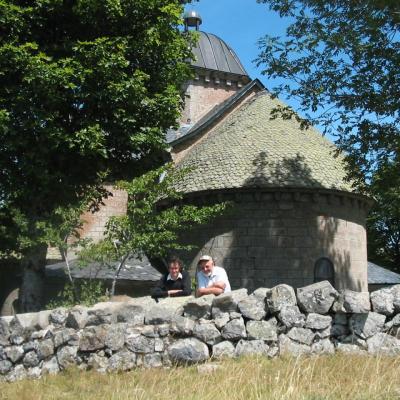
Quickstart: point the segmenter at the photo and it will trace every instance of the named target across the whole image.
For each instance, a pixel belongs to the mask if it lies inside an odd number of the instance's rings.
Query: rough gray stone
[[[17,314],[15,318],[17,319],[24,330],[31,332],[35,330],[45,329],[49,324],[49,318],[52,312],[52,311],[48,310],[46,311],[35,312],[31,313]]]
[[[345,344],[349,344],[356,345],[362,349],[367,349],[367,345],[365,340],[361,338],[354,334],[350,334],[350,335],[341,338],[341,343]]]
[[[32,333],[30,337],[31,340],[42,339],[49,339],[53,337],[54,335],[52,329],[47,328],[42,330],[32,332]]]
[[[168,353],[171,360],[180,363],[194,363],[204,361],[209,358],[209,351],[207,345],[199,340],[195,338],[185,338],[177,341],[170,345],[168,349]]]
[[[219,330],[215,327],[214,323],[210,322],[205,322],[207,323],[197,323],[194,328],[193,331],[193,335],[204,342],[210,345],[214,345],[222,340],[221,334]]]
[[[315,335],[310,329],[294,327],[290,329],[290,330],[287,334],[288,337],[293,340],[299,343],[305,344],[309,346],[310,346],[313,341]]]
[[[27,372],[27,378],[30,379],[38,379],[41,377],[42,373],[42,369],[38,366],[35,367],[27,369],[26,374]]]
[[[156,337],[158,337],[157,328],[156,330],[156,325],[144,325],[144,326],[140,328],[140,331],[143,336],[155,338]]]
[[[38,365],[40,361],[38,356],[36,352],[34,351],[30,351],[25,354],[25,355],[22,362],[25,367],[28,368],[34,367]]]
[[[218,329],[222,329],[231,319],[230,314],[228,313],[221,313],[223,314],[219,314],[214,320],[214,322],[216,326]]]
[[[23,365],[17,365],[13,370],[9,372],[10,373],[6,376],[6,380],[9,382],[14,382],[22,380],[27,378],[27,374],[25,369]]]
[[[281,311],[285,307],[290,306],[294,306],[297,304],[294,289],[290,286],[285,284],[281,284],[274,287],[266,292],[266,301],[268,309],[271,313],[277,313]]]
[[[159,338],[155,338],[155,352],[160,352],[164,351],[164,344],[163,340]]]
[[[134,368],[136,364],[136,356],[134,353],[127,351],[129,350],[124,349],[112,355],[108,360],[108,370],[111,371],[125,371],[130,370]]]
[[[375,312],[386,315],[392,315],[394,312],[394,296],[392,290],[389,288],[383,288],[385,289],[376,290],[370,294],[370,298],[372,306],[372,310]]]
[[[239,302],[244,300],[248,298],[248,294],[247,289],[243,288],[236,290],[230,292],[221,294],[221,295],[214,297],[212,304],[212,314],[213,318],[222,313],[238,312],[238,306]]]
[[[330,326],[322,330],[317,330],[315,333],[315,339],[317,340],[321,340],[330,337],[331,335],[332,326]]]
[[[244,338],[246,338],[246,328],[244,322],[242,318],[238,318],[240,319],[236,319],[232,320],[224,326],[221,333],[223,338],[235,341]]]
[[[263,303],[265,304],[268,291],[272,290],[269,288],[259,288],[255,290],[254,291],[250,296],[253,297],[253,296],[255,297]]]
[[[378,333],[373,336],[367,339],[368,353],[373,354],[377,354],[395,356],[400,355],[400,340],[392,336],[385,333]]]
[[[331,326],[332,321],[332,317],[330,316],[317,314],[315,313],[311,313],[307,315],[307,318],[305,323],[305,327],[308,328],[316,330],[323,330]]]
[[[66,327],[76,329],[83,329],[86,325],[89,319],[87,308],[82,306],[76,306],[69,311],[69,312],[65,323]]]
[[[311,352],[314,354],[334,354],[335,350],[334,344],[328,339],[326,337],[326,339],[315,341],[311,346]]]
[[[12,346],[4,349],[6,355],[8,359],[12,361],[14,363],[18,362],[24,355],[24,350],[22,346]]]
[[[4,375],[10,371],[13,365],[9,360],[1,360],[0,363],[0,374],[3,375]]]
[[[39,341],[36,347],[37,354],[39,359],[42,360],[46,359],[52,355],[54,354],[54,344],[52,339],[44,339],[46,340]]]
[[[6,319],[4,318],[0,318],[0,345],[8,345],[9,343],[10,332],[9,325]]]
[[[395,285],[391,287],[391,289],[393,296],[393,302],[394,310],[395,314],[400,313],[400,285]]]
[[[184,312],[184,316],[193,319],[198,319],[202,318],[206,319],[210,318],[211,314],[211,308],[212,302],[215,296],[213,295],[207,295],[199,298],[193,299],[188,301],[183,307]]]
[[[67,318],[68,316],[68,312],[69,311],[64,308],[58,308],[56,309],[51,311],[49,317],[49,322],[54,325],[57,326],[64,326]]]
[[[354,354],[358,355],[362,354],[366,354],[366,351],[354,344],[351,344],[337,343],[336,347],[336,351],[341,353],[350,354]]]
[[[76,346],[64,346],[57,351],[57,359],[60,369],[65,369],[72,366],[77,364],[77,355],[78,347]]]
[[[150,324],[154,325],[166,323],[170,323],[174,317],[175,313],[173,309],[166,308],[165,306],[161,305],[155,305],[148,310],[145,315],[145,324]]]
[[[167,336],[169,334],[170,326],[169,324],[160,324],[156,326],[155,326],[158,336],[163,337]]]
[[[154,352],[155,346],[155,340],[154,338],[150,338],[140,335],[136,336],[131,336],[126,338],[125,341],[127,348],[131,351],[137,353],[150,353]]]
[[[259,340],[257,339],[255,340],[240,340],[237,344],[235,350],[235,356],[240,357],[240,356],[255,355],[267,355],[268,353],[269,347],[263,340]]]
[[[129,302],[125,302],[120,305],[117,310],[117,322],[125,322],[131,325],[140,325],[144,324],[145,310],[143,306],[137,304],[133,304]]]
[[[215,358],[222,358],[227,357],[231,358],[235,356],[235,347],[232,342],[228,341],[224,341],[217,344],[215,344],[212,348],[212,356]]]
[[[300,311],[297,305],[293,305],[289,306],[283,306],[277,316],[278,318],[281,322],[286,328],[299,327],[303,327],[305,322],[305,317]]]
[[[300,309],[308,313],[327,314],[337,297],[338,293],[332,286],[328,281],[323,281],[301,288],[297,288],[297,298]]]
[[[105,342],[107,335],[107,329],[103,326],[88,326],[82,330],[79,340],[79,351],[93,351],[101,349],[105,347]]]
[[[194,328],[195,322],[191,319],[186,317],[174,315],[170,324],[170,332],[175,335],[190,336],[192,333]]]
[[[239,310],[243,317],[253,320],[261,320],[265,317],[266,313],[265,308],[265,302],[260,300],[254,296],[249,296],[239,302],[238,305]]]
[[[384,326],[385,322],[385,316],[383,315],[371,312],[364,314],[355,314],[350,317],[349,323],[350,331],[364,339],[368,338],[372,336],[381,331]]]
[[[113,324],[117,322],[117,315],[115,311],[117,308],[118,303],[107,302],[105,303],[100,303],[89,309],[88,310],[88,318],[86,322],[86,327],[93,326],[106,325]]]
[[[53,357],[47,361],[43,362],[42,369],[42,374],[57,374],[60,370],[58,362],[57,357]]]
[[[338,298],[332,308],[334,312],[339,313],[366,313],[371,310],[370,297],[368,292],[358,292],[345,289],[347,290],[340,291]]]
[[[284,334],[280,334],[278,338],[279,346],[279,351],[280,355],[286,355],[299,356],[309,354],[311,353],[311,347],[307,345],[293,341],[289,337]],[[291,328],[294,329],[296,328]]]
[[[248,321],[246,325],[247,334],[249,339],[259,339],[267,341],[276,341],[278,337],[277,334],[277,328],[274,324],[269,321]]]
[[[74,329],[70,328],[66,328],[61,330],[54,333],[54,344],[56,348],[57,348],[65,344],[72,345],[77,345],[79,341],[79,337],[77,333]]]
[[[99,372],[105,372],[107,371],[108,363],[108,358],[103,355],[100,355],[96,353],[91,353],[87,361],[88,370],[89,369],[95,370]]]
[[[158,353],[148,353],[150,354],[145,354],[143,361],[143,366],[146,368],[157,368],[162,367],[163,364],[162,359],[162,355]]]
[[[107,329],[104,343],[106,347],[113,351],[117,351],[121,349],[124,345],[125,341],[125,338],[126,324],[122,323],[120,324],[112,325]]]

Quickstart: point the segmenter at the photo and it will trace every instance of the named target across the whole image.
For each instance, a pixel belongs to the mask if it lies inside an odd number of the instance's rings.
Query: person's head
[[[168,269],[169,273],[173,279],[176,279],[178,276],[181,271],[182,273],[183,268],[183,264],[181,260],[176,256],[173,256],[169,258],[168,263]]]
[[[205,255],[204,255],[200,257],[198,264],[199,269],[207,276],[209,276],[213,271],[214,266],[214,262],[211,256]]]

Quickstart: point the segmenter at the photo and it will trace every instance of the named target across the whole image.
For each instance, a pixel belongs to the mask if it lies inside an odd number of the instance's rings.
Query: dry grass
[[[139,370],[127,373],[113,374],[101,374],[71,370],[57,376],[47,377],[37,381],[26,381],[9,384],[1,384],[0,399],[36,400],[65,399],[88,399],[143,400],[154,399],[217,400],[288,399],[292,400],[369,399],[400,399],[400,358],[360,357],[335,355],[328,357],[302,358],[283,358],[271,360],[260,358],[246,358],[239,360],[227,360],[221,363],[221,368],[211,374],[205,375],[198,374],[196,367],[149,370]]]

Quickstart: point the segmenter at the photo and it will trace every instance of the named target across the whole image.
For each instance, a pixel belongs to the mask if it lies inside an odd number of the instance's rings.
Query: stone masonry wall
[[[234,202],[235,210],[209,224],[195,229],[185,234],[185,240],[196,245],[196,250],[182,256],[194,274],[200,254],[211,254],[216,260],[218,265],[223,266],[227,271],[232,287],[236,288],[243,287],[253,290],[258,287],[270,287],[282,283],[286,283],[295,287],[300,287],[314,282],[314,268],[317,260],[324,257],[329,259],[333,263],[335,275],[335,288],[340,289],[349,289],[359,291],[367,291],[367,256],[365,222],[367,206],[356,198],[337,193],[306,191],[269,192],[257,191],[221,195],[219,201],[230,200]],[[203,199],[209,199],[217,195],[203,194]]]
[[[287,285],[279,285],[271,289],[261,288],[248,295],[246,288],[218,296],[168,298],[157,303],[149,297],[134,299],[124,303],[100,303],[91,308],[77,306],[71,309],[60,309],[0,318],[0,381],[10,382],[26,378],[37,378],[45,374],[53,374],[72,366],[77,366],[81,369],[93,369],[102,372],[132,369],[138,367],[158,367],[201,362],[213,359],[251,355],[271,358],[286,354],[295,356],[314,354],[331,354],[335,352],[368,354],[400,355],[400,285],[374,292],[355,292],[348,290],[338,292],[325,280],[296,290]]]

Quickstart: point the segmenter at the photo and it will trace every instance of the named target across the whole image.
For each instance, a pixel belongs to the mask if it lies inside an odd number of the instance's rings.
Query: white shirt
[[[217,282],[221,282],[225,283],[225,286],[224,293],[232,291],[230,285],[225,269],[221,267],[215,266],[214,267],[212,273],[208,276],[206,275],[201,271],[200,270],[197,274],[197,282],[198,288],[205,288],[210,286],[214,283]]]

